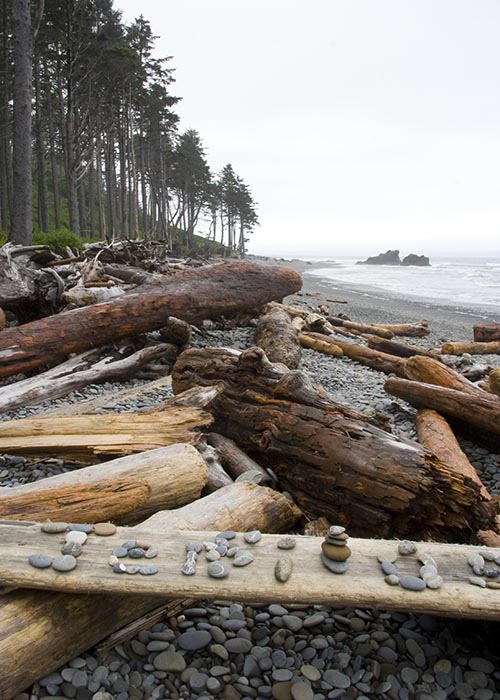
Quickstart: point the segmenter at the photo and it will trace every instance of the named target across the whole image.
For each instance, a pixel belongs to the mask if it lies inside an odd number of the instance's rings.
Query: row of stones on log
[[[273,468],[282,487],[289,491],[309,517],[326,516],[331,520],[345,523],[353,533],[384,536],[416,536],[463,540],[486,523],[490,528],[493,515],[476,482],[468,477],[454,473],[453,467],[442,462],[416,443],[399,439],[369,423],[365,416],[333,401],[327,393],[310,385],[303,373],[295,371],[287,372],[268,362],[262,350],[255,348],[238,355],[222,349],[186,350],[174,366],[173,391],[181,391],[190,386],[221,384],[224,390],[215,398],[211,408],[217,431],[231,438],[263,466]]]
[[[157,607],[159,598],[143,596],[94,595],[90,596],[47,592],[18,590],[3,596],[0,608],[0,698],[12,698],[35,681],[94,645],[109,634]],[[253,484],[238,483],[223,488],[212,494],[173,511],[159,511],[140,525],[153,530],[220,530],[232,529],[243,531],[255,529],[271,533],[290,532],[301,516],[299,509],[288,499],[275,490]],[[48,635],[47,630],[58,630]]]
[[[300,275],[291,269],[267,267],[245,262],[230,262],[184,271],[166,279],[162,285],[144,285],[109,302],[76,309],[35,321],[20,327],[5,329],[0,336],[0,378],[20,373],[33,372],[44,366],[56,364],[71,353],[109,344],[119,339],[162,328],[171,315],[193,324],[207,318],[214,318],[260,307],[271,300],[280,299],[299,290],[303,284]]]

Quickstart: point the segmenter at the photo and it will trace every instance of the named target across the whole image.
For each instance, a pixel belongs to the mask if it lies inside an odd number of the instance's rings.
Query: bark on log
[[[127,524],[140,521],[161,509],[178,508],[200,497],[208,477],[205,462],[195,447],[185,444],[177,444],[156,449],[94,465],[19,486],[0,488],[0,519],[37,520],[59,520],[84,523],[111,520],[116,523]]]
[[[73,657],[93,646],[110,633],[158,606],[159,597],[137,597],[110,595],[98,595],[89,596],[36,591],[17,591],[5,595],[0,602],[0,698],[7,700]],[[300,515],[300,511],[285,497],[273,490],[251,484],[233,484],[176,511],[165,511],[155,514],[140,526],[154,529],[160,525],[166,529],[190,530],[259,529],[264,532],[290,531]]]
[[[121,338],[162,328],[171,314],[192,323],[259,307],[272,299],[280,299],[300,289],[302,282],[300,275],[289,268],[268,267],[246,262],[232,262],[208,266],[179,273],[166,279],[163,285],[151,286],[145,285],[110,302],[69,311],[14,328],[5,329],[0,336],[0,378],[23,372],[31,372],[45,365],[58,363],[69,354],[112,343]]]
[[[476,342],[483,342],[500,341],[500,323],[494,323],[488,324],[484,323],[480,323],[473,326],[473,340]]]
[[[271,477],[257,462],[249,457],[246,453],[242,451],[234,441],[222,435],[215,433],[209,433],[206,438],[209,445],[215,448],[219,456],[222,465],[228,474],[235,480],[243,474],[251,472],[260,472],[260,477],[258,483],[267,484],[271,481]]]
[[[291,369],[296,369],[300,363],[301,357],[301,347],[299,342],[297,330],[293,327],[290,316],[285,311],[278,308],[272,308],[259,317],[256,329],[256,344],[262,348],[271,362],[279,362]]]
[[[362,333],[367,333],[387,339],[390,339],[394,336],[393,332],[376,324],[363,324],[332,316],[329,316],[328,319],[330,323],[335,326],[340,326],[349,330],[353,330]]]
[[[413,345],[408,344],[393,340],[388,340],[375,336],[364,334],[363,337],[367,342],[369,347],[375,350],[389,354],[405,358],[411,357],[415,355],[419,355],[427,357],[432,357],[439,360],[439,356],[438,351],[432,350],[426,350]]]
[[[500,354],[500,341],[492,341],[490,342],[450,342],[443,344],[441,350],[443,354],[460,355],[467,353],[473,355],[496,354]]]
[[[460,422],[454,424],[461,432],[473,429],[477,440],[495,449],[500,449],[500,400],[495,396],[486,392],[472,394],[457,390],[429,384],[397,378],[389,378],[384,385],[385,390],[390,394],[397,396],[417,408],[432,408],[450,419],[455,419]]]
[[[482,482],[476,470],[462,450],[451,428],[445,418],[433,409],[423,409],[418,412],[416,419],[416,428],[419,441],[422,445],[432,452],[441,460],[450,465],[460,474],[475,481],[480,488],[481,494],[486,501],[491,500],[491,496]]]
[[[406,378],[412,380],[444,387],[475,395],[484,396],[485,392],[459,373],[442,363],[432,358],[415,356],[406,360],[405,370]]]
[[[324,352],[325,344],[332,345],[341,349],[344,356],[377,370],[389,374],[394,374],[405,377],[405,368],[406,360],[398,357],[374,350],[359,344],[316,333],[303,333],[299,335],[301,343],[319,351]]]
[[[211,425],[211,415],[196,408],[169,405],[167,410],[157,410],[153,413],[129,413],[96,415],[54,416],[50,415],[0,422],[0,452],[15,454],[49,454],[85,462],[94,461],[96,456],[106,457],[126,455],[177,443],[187,443],[194,444],[198,439],[197,429]]]
[[[423,337],[430,334],[430,330],[427,320],[424,319],[419,322],[413,323],[389,324],[377,324],[382,328],[389,330],[396,336],[417,337]]]
[[[93,350],[71,358],[65,362],[40,374],[3,387],[0,396],[0,412],[12,411],[24,406],[34,406],[43,401],[57,399],[85,386],[112,380],[117,381],[131,378],[140,370],[144,368],[150,363],[158,360],[167,356],[173,360],[172,345],[163,344],[144,348],[129,356],[119,360],[114,360],[110,357],[104,358],[91,365],[90,358],[96,356]]]
[[[193,385],[221,384],[224,389],[212,405],[217,431],[233,439],[262,465],[271,467],[286,490],[290,492],[309,517],[326,516],[332,521],[345,523],[354,534],[385,536],[389,535],[419,537],[432,536],[436,539],[464,539],[492,518],[487,504],[483,501],[477,484],[459,474],[416,443],[399,439],[372,425],[358,412],[334,402],[326,392],[311,386],[303,372],[284,372],[269,363],[260,349],[254,347],[238,356],[223,349],[186,350],[177,360],[173,373],[173,389],[178,391]]]

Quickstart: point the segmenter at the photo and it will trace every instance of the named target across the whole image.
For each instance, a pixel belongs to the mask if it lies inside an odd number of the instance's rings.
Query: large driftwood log
[[[344,356],[377,370],[389,374],[393,373],[399,376],[405,376],[405,368],[406,360],[398,357],[369,348],[360,344],[317,333],[301,333],[299,337],[302,344],[306,346],[317,350],[321,352],[325,352],[325,348],[329,345],[340,348]]]
[[[423,337],[430,334],[430,330],[427,320],[424,319],[419,322],[413,323],[389,324],[377,324],[382,328],[389,330],[396,336],[417,337]]]
[[[58,363],[69,354],[112,343],[121,338],[162,328],[171,314],[193,324],[207,318],[234,314],[240,311],[254,309],[273,299],[280,299],[300,289],[302,282],[299,274],[288,268],[267,267],[245,262],[233,262],[207,266],[179,273],[165,279],[164,284],[154,286],[144,285],[109,302],[76,309],[3,331],[0,337],[0,378],[23,372],[31,372],[45,365]]]
[[[406,378],[412,380],[440,386],[465,392],[465,393],[483,396],[485,392],[462,375],[451,368],[433,358],[415,356],[410,358],[406,361],[405,370]]]
[[[432,408],[450,419],[455,419],[460,422],[452,424],[462,432],[468,432],[472,429],[477,440],[486,444],[494,449],[500,449],[500,400],[495,396],[486,392],[482,392],[475,394],[467,393],[454,389],[398,378],[388,378],[384,385],[385,390],[389,393],[403,399],[416,408]]]
[[[478,323],[473,326],[473,340],[476,342],[483,342],[500,341],[500,323],[492,323],[488,324],[484,323]]]
[[[117,360],[107,357],[92,364],[91,358],[95,356],[95,352],[91,351],[72,357],[65,362],[40,374],[3,387],[0,396],[0,412],[15,410],[26,405],[33,406],[44,401],[60,398],[89,384],[94,384],[112,380],[119,381],[132,378],[137,371],[145,367],[150,363],[161,359],[167,356],[172,360],[174,356],[172,345],[162,344],[144,348],[127,357]]]
[[[270,363],[260,349],[254,347],[238,356],[223,349],[188,350],[181,354],[173,369],[173,391],[180,391],[190,386],[220,384],[225,388],[212,405],[217,431],[233,439],[262,465],[271,467],[283,485],[310,517],[325,516],[333,521],[346,523],[353,533],[383,536],[432,536],[437,539],[465,539],[483,523],[492,521],[489,508],[482,498],[478,484],[461,475],[416,443],[399,439],[372,425],[358,412],[334,402],[328,394],[310,385],[302,372],[284,372]]]
[[[411,357],[415,355],[419,355],[439,359],[439,355],[438,351],[432,350],[428,350],[412,345],[393,340],[389,340],[368,334],[364,334],[363,337],[366,341],[369,347],[375,350],[405,358]]]
[[[0,601],[0,698],[9,699],[38,679],[80,653],[88,649],[110,633],[158,606],[159,597],[116,595],[85,595],[19,590],[5,595]],[[195,530],[217,530],[232,529],[243,531],[256,528],[264,532],[290,531],[300,515],[300,511],[287,499],[276,491],[251,484],[233,484],[175,511],[162,511],[149,518],[139,527],[148,529]]]
[[[207,481],[207,469],[203,459],[195,447],[185,444],[176,444],[171,446],[148,451],[76,470],[31,483],[8,488],[0,488],[0,519],[35,520],[61,520],[69,522],[97,522],[109,519],[124,524],[140,521],[161,509],[180,507],[200,497],[203,488]]]
[[[269,474],[259,464],[240,449],[234,441],[222,435],[215,433],[208,433],[207,438],[208,444],[215,448],[219,456],[222,465],[229,475],[235,480],[245,474],[256,472],[260,474],[258,483],[266,484],[271,481]]]
[[[500,354],[500,341],[491,341],[489,342],[448,342],[443,344],[441,350],[443,354],[460,355],[467,353],[473,355],[496,354]]]
[[[393,332],[376,324],[364,324],[355,322],[345,319],[332,316],[328,316],[328,321],[335,326],[340,326],[349,330],[353,330],[358,332],[372,334],[387,339],[391,339],[393,336]]]
[[[416,426],[419,442],[446,463],[452,466],[456,471],[473,480],[479,485],[482,496],[486,500],[491,500],[491,496],[483,484],[476,470],[462,450],[451,428],[445,418],[432,409],[423,409],[418,412],[416,419]]]
[[[292,324],[289,314],[283,309],[272,307],[261,316],[258,321],[256,331],[256,344],[261,347],[272,362],[279,362],[291,369],[296,369],[300,363],[301,357],[301,347],[299,342],[297,330]]]

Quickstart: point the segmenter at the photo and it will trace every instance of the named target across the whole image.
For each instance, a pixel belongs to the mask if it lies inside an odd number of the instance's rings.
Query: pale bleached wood
[[[260,602],[297,602],[334,605],[436,614],[462,618],[500,620],[500,591],[479,588],[470,584],[471,569],[467,562],[468,555],[482,551],[482,547],[426,542],[417,543],[419,551],[433,557],[444,582],[441,589],[413,592],[386,584],[377,557],[390,558],[397,552],[398,542],[394,540],[349,539],[352,554],[346,574],[338,576],[328,571],[320,560],[322,537],[296,536],[296,549],[287,552],[293,563],[292,575],[285,584],[275,580],[274,571],[277,560],[285,554],[276,547],[281,536],[266,534],[257,545],[245,545],[241,532],[233,542],[250,550],[255,561],[246,568],[233,567],[230,560],[224,560],[230,573],[224,580],[214,579],[207,575],[207,561],[202,553],[198,558],[196,575],[187,577],[180,572],[185,559],[185,547],[188,542],[214,541],[217,531],[188,532],[163,530],[159,527],[119,528],[116,534],[108,538],[89,536],[75,571],[62,575],[51,569],[36,570],[28,564],[27,557],[33,553],[58,554],[62,537],[41,533],[39,524],[2,523],[0,527],[0,576],[6,584],[65,592],[92,593],[96,591],[134,596],[189,597],[204,599],[224,598],[240,601],[256,600]],[[116,575],[107,562],[113,548],[133,537],[150,543],[160,551],[154,562],[159,573],[149,577]],[[415,556],[399,556],[394,562],[400,574],[418,575],[420,564]],[[500,549],[489,549],[499,557]]]
[[[105,462],[19,486],[0,489],[0,518],[63,520],[71,522],[94,522],[107,519],[123,523],[138,522],[162,509],[180,507],[200,497],[208,477],[205,462],[194,446],[183,444],[176,444]],[[135,488],[136,495],[142,498],[131,498],[129,492]]]
[[[16,590],[2,598],[0,608],[0,698],[7,700],[73,657],[93,646],[109,634],[158,606],[159,598],[153,595],[140,596],[100,594],[96,578],[97,588],[91,596],[28,590]],[[165,511],[149,519],[143,524],[146,529],[155,531],[160,521],[165,529],[196,529],[201,528],[223,530],[235,527],[241,530],[257,528],[269,532],[290,531],[300,516],[300,510],[278,492],[268,488],[241,483],[231,485],[176,511]]]
[[[478,342],[460,342],[448,342],[442,345],[441,350],[443,354],[460,355],[467,353],[474,355],[493,354],[500,354],[500,341]]]

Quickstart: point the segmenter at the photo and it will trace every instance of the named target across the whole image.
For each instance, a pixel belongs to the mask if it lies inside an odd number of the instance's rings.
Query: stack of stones
[[[321,545],[322,550],[320,555],[322,562],[327,569],[336,574],[342,574],[346,572],[347,568],[347,560],[351,555],[351,549],[347,546],[348,536],[343,526],[337,525],[333,525],[329,528],[329,532]]]

